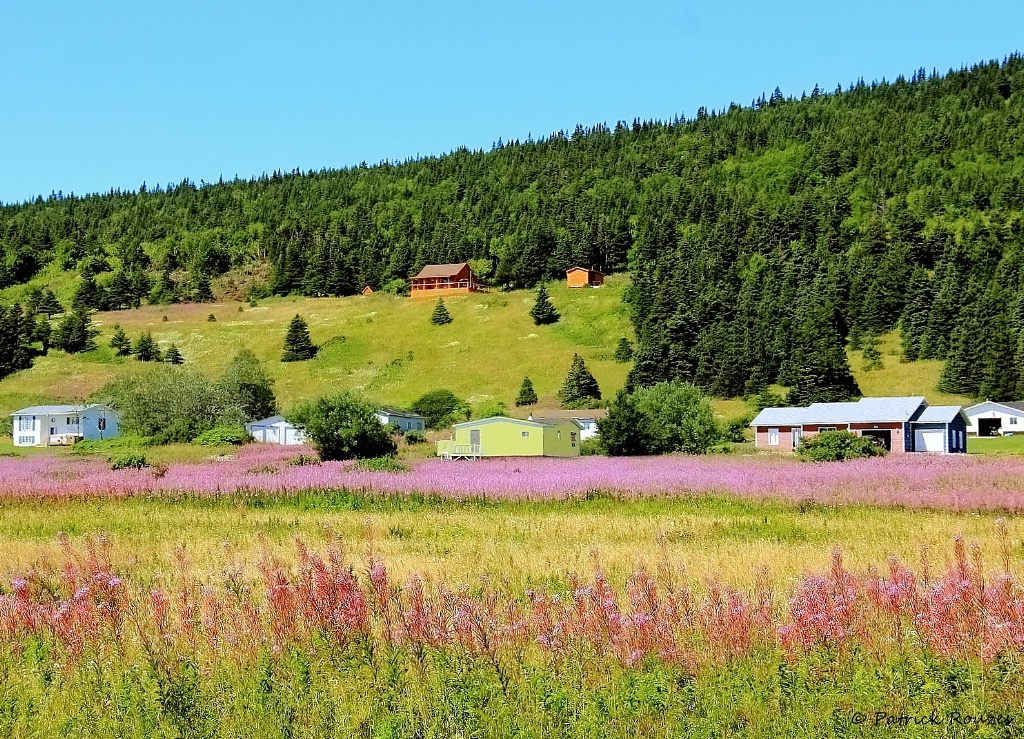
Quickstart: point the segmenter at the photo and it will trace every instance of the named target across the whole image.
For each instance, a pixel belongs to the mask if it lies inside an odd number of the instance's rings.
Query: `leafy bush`
[[[5,436],[13,436],[13,420],[10,416],[5,416],[0,419],[0,435]]]
[[[467,420],[469,416],[469,408],[467,404],[448,390],[434,390],[426,393],[413,403],[411,410],[416,413],[425,417],[427,428],[436,429],[446,428],[457,422]]]
[[[496,400],[487,400],[477,405],[473,412],[473,418],[480,419],[506,415],[508,409],[506,403]]]
[[[609,454],[614,456],[658,454],[677,452],[696,454],[706,453],[723,439],[709,401],[699,389],[690,384],[674,381],[659,383],[649,388],[641,388],[632,393],[621,391],[610,406],[607,417],[598,421],[602,444]]]
[[[252,439],[243,426],[231,425],[233,426],[216,426],[200,434],[194,439],[192,443],[204,446],[231,445],[240,445],[248,442]]]
[[[886,455],[886,449],[871,438],[859,436],[848,431],[825,431],[804,440],[797,449],[799,457],[805,461],[822,462],[843,461],[853,459]]]
[[[397,278],[384,283],[381,289],[381,292],[394,295],[409,295],[409,285],[406,279]]]
[[[140,453],[129,453],[131,452],[112,457],[108,460],[111,470],[132,469],[141,469],[150,467],[150,463],[145,455]]]
[[[580,446],[580,452],[581,456],[594,456],[603,454],[605,450],[600,438],[601,437],[591,437],[581,441]]]
[[[406,433],[405,438],[406,444],[413,445],[424,443],[428,440],[422,431],[416,430],[412,430]]]
[[[380,457],[394,454],[397,448],[386,427],[382,425],[376,415],[376,408],[352,393],[344,392],[334,396],[322,398],[302,404],[290,414],[289,420],[305,431],[306,437],[317,450],[322,460],[339,460]]]
[[[408,466],[391,456],[385,456],[381,457],[361,459],[356,461],[355,466],[359,468],[372,471],[400,473],[411,471]]]
[[[746,431],[752,418],[744,416],[744,417],[732,419],[725,423],[722,432],[722,436],[725,440],[736,443],[740,443],[746,441]]]

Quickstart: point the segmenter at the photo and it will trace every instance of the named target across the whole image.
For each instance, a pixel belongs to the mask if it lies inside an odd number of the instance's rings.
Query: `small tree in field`
[[[184,359],[180,352],[174,344],[171,344],[164,357],[164,361],[173,365],[180,365],[184,363]]]
[[[515,401],[517,407],[533,405],[538,402],[538,397],[533,386],[532,382],[529,377],[524,377],[519,393]]]
[[[52,337],[52,345],[68,353],[73,353],[89,351],[95,348],[95,338],[98,333],[88,315],[83,312],[73,311],[65,315]]]
[[[133,352],[137,360],[142,362],[161,361],[159,346],[152,336],[150,332],[146,332],[140,335],[134,346]]]
[[[132,343],[123,328],[115,324],[115,330],[110,342],[110,347],[114,349],[117,356],[126,356],[131,354],[132,350]]]
[[[442,298],[439,298],[431,316],[431,323],[434,325],[446,325],[454,322],[446,307]]]
[[[548,292],[545,285],[541,284],[538,289],[535,303],[530,312],[535,324],[540,325],[550,324],[558,321],[560,316],[550,300]]]
[[[316,355],[318,348],[312,343],[307,325],[300,315],[296,315],[290,322],[286,335],[281,362],[303,361],[310,359]]]
[[[563,408],[594,407],[601,398],[601,391],[595,379],[586,367],[583,359],[578,354],[574,354],[572,365],[559,393],[559,399]]]
[[[616,362],[623,363],[627,363],[631,361],[633,356],[633,347],[631,343],[627,338],[624,337],[619,340],[613,358]]]
[[[301,405],[289,416],[289,420],[304,430],[306,437],[314,446],[323,460],[339,460],[380,457],[394,454],[397,448],[386,427],[381,424],[375,414],[376,408],[350,392],[344,392],[333,397],[321,398]]]

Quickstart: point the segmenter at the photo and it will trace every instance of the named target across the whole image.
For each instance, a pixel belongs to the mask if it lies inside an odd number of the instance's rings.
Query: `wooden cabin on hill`
[[[566,271],[568,287],[572,288],[587,287],[597,287],[603,284],[605,275],[596,270],[576,266]]]
[[[458,294],[467,294],[480,289],[470,267],[467,263],[426,265],[419,273],[410,280],[410,297],[431,297]]]

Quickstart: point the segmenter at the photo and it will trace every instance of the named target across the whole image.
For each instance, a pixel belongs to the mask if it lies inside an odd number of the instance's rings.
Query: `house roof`
[[[917,416],[912,419],[915,423],[949,423],[959,415],[963,414],[963,409],[959,406],[928,406],[921,411]]]
[[[578,271],[585,271],[589,273],[599,274],[603,276],[605,274],[597,270],[583,267],[579,266],[575,266],[566,270],[567,274],[571,272]]]
[[[554,419],[595,420],[603,418],[607,416],[607,409],[603,408],[598,409],[578,410],[566,410],[562,409],[556,410],[546,410],[540,411],[545,418]],[[534,415],[531,413],[527,420],[533,419]]]
[[[1020,413],[1024,413],[1024,401],[984,401],[965,408],[965,413],[970,414],[971,411],[982,406],[989,405],[994,405],[1001,406]]]
[[[436,278],[451,277],[456,275],[469,265],[466,263],[458,263],[454,264],[447,264],[427,265],[412,279],[423,278]]]
[[[764,408],[751,422],[750,426],[781,426],[815,424],[875,423],[890,422],[909,422],[923,405],[927,408],[925,398],[918,396],[907,397],[886,397],[862,398],[856,402],[826,403],[814,403],[807,407],[777,408]]]
[[[269,426],[284,422],[288,423],[284,417],[280,415],[275,415],[270,417],[245,424],[246,427]]]
[[[527,425],[532,427],[543,426],[551,427],[568,422],[573,422],[579,427],[579,422],[571,418],[539,418],[531,420],[507,417],[503,416],[495,416],[487,418],[465,422],[453,425],[453,428],[459,428],[476,426],[500,422],[508,422],[516,424]]]
[[[107,410],[113,410],[104,405],[96,404],[83,405],[79,404],[69,405],[48,405],[32,406],[21,409],[10,414],[11,416],[32,415],[56,415],[72,413],[78,413],[91,408],[103,408]]]
[[[425,416],[393,407],[381,407],[378,412],[388,416],[394,416],[412,419],[424,419]]]

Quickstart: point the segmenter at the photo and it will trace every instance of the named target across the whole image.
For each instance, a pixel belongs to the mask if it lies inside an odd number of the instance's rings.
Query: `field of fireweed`
[[[1024,723],[1024,580],[1020,576],[1024,529],[1012,512],[1019,506],[1022,465],[1011,460],[923,459],[817,466],[764,458],[527,460],[472,463],[413,462],[410,472],[377,473],[342,464],[309,464],[308,451],[249,447],[215,459],[112,473],[104,459],[46,455],[0,459],[0,729],[13,736],[256,737],[1016,736]]]

